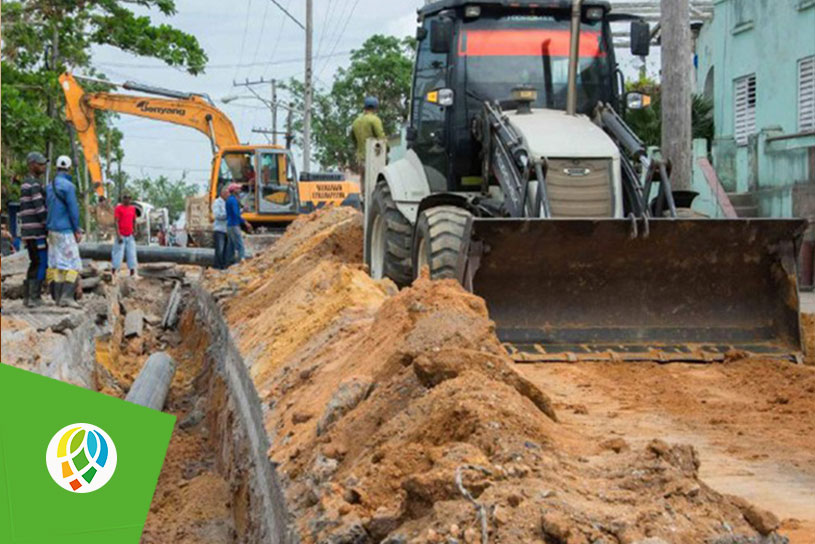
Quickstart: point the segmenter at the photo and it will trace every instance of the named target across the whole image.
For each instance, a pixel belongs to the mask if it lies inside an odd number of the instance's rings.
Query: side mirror
[[[448,19],[439,19],[431,23],[430,40],[430,48],[432,53],[442,54],[450,52],[453,30],[453,22]]]
[[[643,93],[635,92],[630,92],[625,95],[626,105],[627,109],[632,110],[640,110],[649,107],[651,104],[651,96]]]
[[[649,23],[645,21],[632,21],[630,31],[630,46],[631,54],[635,56],[644,57],[649,55],[650,49],[651,33]]]
[[[424,27],[417,27],[416,36],[416,40],[419,42],[423,41],[427,36],[428,32],[426,28]]]

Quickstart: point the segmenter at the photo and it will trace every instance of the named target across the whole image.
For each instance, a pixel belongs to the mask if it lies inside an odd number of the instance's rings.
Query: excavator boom
[[[66,118],[75,128],[87,162],[92,184],[99,195],[104,195],[103,179],[95,123],[95,110],[110,111],[152,119],[193,128],[209,138],[215,152],[226,147],[239,145],[240,143],[233,124],[226,115],[200,96],[192,95],[171,98],[136,96],[104,92],[85,93],[72,74],[67,73],[60,76],[60,81],[66,100]]]

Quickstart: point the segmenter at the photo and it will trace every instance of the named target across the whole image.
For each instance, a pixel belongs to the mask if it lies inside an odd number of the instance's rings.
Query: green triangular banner
[[[53,544],[138,543],[141,535],[175,422],[174,416],[146,408],[6,365],[0,364],[0,544]]]

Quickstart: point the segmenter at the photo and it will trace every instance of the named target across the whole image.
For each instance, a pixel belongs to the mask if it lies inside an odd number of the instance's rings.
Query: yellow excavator
[[[91,182],[98,195],[105,195],[105,189],[95,126],[95,110],[111,111],[189,127],[206,135],[211,143],[213,154],[209,188],[205,212],[208,224],[209,203],[217,197],[222,187],[231,184],[240,184],[244,219],[256,227],[283,227],[298,216],[325,206],[338,205],[359,206],[359,189],[357,183],[345,180],[343,174],[327,173],[316,174],[304,173],[298,179],[291,151],[281,146],[269,145],[241,145],[231,120],[205,95],[176,91],[128,82],[121,84],[104,83],[131,91],[142,92],[153,96],[139,96],[106,92],[86,93],[71,73],[64,73],[59,78],[66,100],[65,119],[74,126],[88,166]]]

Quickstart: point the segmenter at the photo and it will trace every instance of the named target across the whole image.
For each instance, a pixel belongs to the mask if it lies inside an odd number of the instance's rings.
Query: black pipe
[[[136,245],[138,261],[143,263],[164,262],[170,262],[180,264],[196,265],[204,267],[212,266],[214,262],[214,250],[206,248],[188,248],[157,246],[150,246]],[[112,253],[112,244],[92,243],[84,243],[79,245],[81,258],[97,260],[110,260]]]

